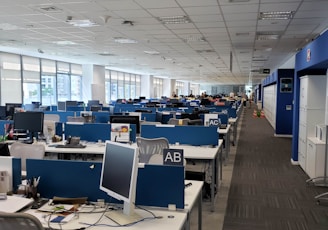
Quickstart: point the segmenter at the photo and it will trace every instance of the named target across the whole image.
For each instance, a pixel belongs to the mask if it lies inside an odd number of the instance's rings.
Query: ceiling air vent
[[[40,7],[39,9],[46,12],[62,12],[62,9],[59,8],[55,6],[42,6],[44,7]]]

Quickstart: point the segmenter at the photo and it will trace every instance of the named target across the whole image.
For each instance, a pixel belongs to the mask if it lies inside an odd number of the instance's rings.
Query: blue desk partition
[[[13,179],[13,192],[16,192],[17,190],[19,185],[22,184],[22,179],[21,181],[22,176],[21,171],[22,173],[21,166],[21,158],[13,158],[12,164],[13,172],[12,171]]]
[[[214,145],[214,146],[218,145],[219,134],[216,127],[212,126],[176,126],[170,127],[167,125],[141,125],[141,132],[140,136],[146,138],[153,138],[164,137],[168,139],[169,143],[174,144],[178,142],[180,144],[185,144],[198,146],[199,145]]]
[[[92,112],[92,116],[96,117],[95,118],[95,123],[108,123],[109,121],[109,111],[103,111],[101,112]]]
[[[27,159],[26,164],[27,174],[27,178],[31,178],[40,176],[40,182],[38,186],[38,191],[42,197],[51,198],[55,196],[66,197],[88,197],[88,201],[95,201],[98,199],[104,199],[108,202],[114,202],[114,200],[104,192],[99,189],[102,162],[97,162],[75,161]],[[184,209],[184,167],[156,165],[145,165],[145,168],[139,168],[137,181],[136,202],[137,205],[143,205],[163,207],[168,207],[168,204],[176,204],[177,208]]]
[[[70,116],[80,116],[80,112],[78,111],[65,111],[67,112],[63,111],[44,111],[45,114],[58,114],[60,118],[60,122],[65,122],[67,121],[67,117]]]
[[[5,135],[5,125],[8,124],[13,124],[13,120],[0,120],[0,135]]]
[[[80,137],[81,140],[91,141],[92,142],[97,142],[98,140],[107,141],[105,140],[110,140],[111,136],[111,125],[106,123],[88,123],[80,124],[66,123],[65,126],[65,135],[66,137],[71,136],[76,136]],[[130,124],[130,140],[135,143],[136,137],[136,125],[132,124]]]

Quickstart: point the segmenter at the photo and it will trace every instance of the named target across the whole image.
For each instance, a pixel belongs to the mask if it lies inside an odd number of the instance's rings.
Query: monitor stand
[[[123,211],[124,210],[111,210],[113,211],[106,212],[105,216],[107,217],[116,223],[122,226],[128,225],[134,223],[135,223],[143,219],[144,218],[135,212],[131,212],[133,213],[129,215],[124,214]]]

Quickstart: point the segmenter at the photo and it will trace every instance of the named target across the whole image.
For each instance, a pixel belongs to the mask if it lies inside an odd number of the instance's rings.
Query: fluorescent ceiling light
[[[161,54],[157,51],[144,51],[144,53],[152,55],[156,55]]]
[[[294,12],[295,11],[273,11],[269,12],[260,12],[259,17],[260,20],[272,19],[275,20],[287,20],[293,18]]]
[[[242,2],[248,2],[251,0],[229,0],[229,2],[235,3]]]
[[[18,26],[7,23],[0,23],[0,30],[16,30],[20,28]]]
[[[77,43],[70,41],[54,41],[56,42],[52,42],[58,45],[74,45]]]
[[[158,20],[164,24],[180,24],[189,23],[192,21],[189,18],[189,17],[182,15],[184,16],[173,16],[159,17]]]
[[[197,36],[188,36],[183,38],[184,41],[189,42],[199,42],[197,41],[202,42],[206,42],[206,40],[203,36],[199,35],[200,36],[195,35]]]
[[[97,23],[93,22],[88,19],[84,19],[80,20],[70,19],[72,20],[67,20],[66,22],[71,25],[78,27],[89,27],[100,26]]]
[[[117,37],[115,39],[114,37],[114,41],[117,43],[126,44],[132,44],[139,43],[135,40],[126,38]]]
[[[257,32],[256,36],[256,40],[276,40],[280,38],[280,36],[279,32]]]

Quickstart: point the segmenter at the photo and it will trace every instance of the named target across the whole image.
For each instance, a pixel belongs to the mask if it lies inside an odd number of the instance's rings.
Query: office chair
[[[9,147],[8,148],[8,143],[0,143],[0,156],[10,156]]]
[[[168,122],[168,124],[179,125],[188,125],[188,124],[190,121],[190,119],[186,118],[182,119],[172,118],[170,118]]]
[[[169,147],[169,143],[167,139],[163,137],[159,138],[152,138],[150,139],[141,137],[137,137],[136,139],[137,145],[139,148],[139,162],[142,163],[149,163],[150,158],[155,154],[159,154],[161,157],[163,153],[163,149],[168,149]]]
[[[10,155],[16,158],[21,158],[21,165],[22,173],[23,177],[26,172],[26,159],[43,159],[45,155],[45,146],[41,144],[27,144],[18,142],[14,142],[10,147]]]
[[[11,230],[15,229],[24,230],[44,230],[44,229],[41,222],[34,216],[30,214],[26,213],[19,212],[17,213],[12,213],[0,212],[0,214],[1,230]]]

